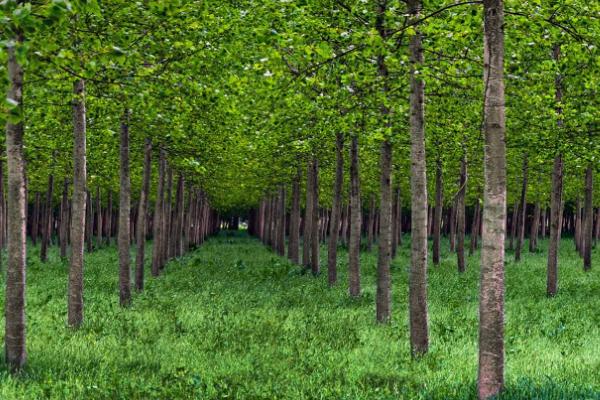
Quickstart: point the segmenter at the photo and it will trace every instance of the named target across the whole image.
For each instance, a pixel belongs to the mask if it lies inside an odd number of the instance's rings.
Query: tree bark
[[[418,73],[424,61],[421,34],[418,29],[410,40],[410,59],[411,63],[410,78],[411,92],[410,101],[411,159],[411,208],[412,212],[411,223],[412,228],[411,237],[411,266],[409,276],[409,322],[410,328],[411,350],[413,357],[425,354],[429,349],[428,328],[427,293],[427,265],[428,203],[426,169],[424,118],[424,82]],[[408,8],[413,20],[419,21],[422,9],[422,0],[408,0]]]
[[[141,188],[139,204],[137,234],[136,274],[135,285],[137,291],[142,291],[144,287],[144,275],[145,253],[146,231],[146,217],[149,200],[149,194],[151,174],[152,142],[150,138],[146,138],[145,143],[144,165],[143,170],[142,188]]]
[[[349,258],[349,295],[352,297],[359,297],[361,293],[360,268],[360,251],[361,229],[361,212],[359,170],[359,158],[358,137],[355,133],[352,137],[350,157],[350,229],[349,248],[348,252]]]
[[[318,159],[315,157],[312,162],[312,177],[313,181],[312,186],[312,204],[313,208],[312,218],[311,249],[311,268],[313,276],[317,276],[320,272],[320,261],[319,252],[320,248],[319,235],[319,183],[318,176],[319,178]]]
[[[540,203],[538,199],[535,204],[533,219],[531,226],[530,236],[529,249],[530,252],[533,252],[537,251],[537,247],[540,218]]]
[[[340,227],[343,180],[344,161],[343,157],[344,135],[339,131],[336,135],[336,171],[334,187],[334,194],[332,204],[331,218],[329,228],[328,259],[328,282],[331,287],[337,282],[337,252],[339,232]]]
[[[288,257],[291,262],[298,265],[300,261],[299,256],[299,245],[300,223],[300,191],[301,169],[299,166],[298,170],[292,184],[292,205],[290,219],[290,227],[288,247]]]
[[[42,262],[47,262],[47,257],[48,247],[50,243],[52,231],[52,226],[53,206],[52,202],[53,190],[54,177],[52,173],[48,176],[48,182],[47,191],[45,199],[44,215],[43,222],[42,242],[40,252],[40,258]]]
[[[442,160],[438,157],[436,165],[435,192],[435,208],[433,226],[433,250],[432,259],[434,265],[439,266],[440,260],[441,229],[442,219],[443,196],[442,173]]]
[[[67,258],[67,245],[68,217],[69,212],[68,207],[68,187],[69,183],[67,178],[65,178],[63,184],[63,189],[60,206],[60,225],[59,229],[60,247],[60,256],[63,260]]]
[[[369,202],[369,207],[367,225],[367,251],[372,251],[372,247],[374,239],[374,232],[376,228],[375,223],[376,216],[375,203],[375,199],[373,195],[370,195]]]
[[[83,278],[85,229],[86,211],[86,199],[87,195],[86,188],[87,173],[86,162],[86,118],[85,95],[85,81],[77,80],[74,84],[73,117],[74,131],[74,144],[73,153],[74,169],[72,206],[70,231],[71,243],[71,258],[69,274],[68,297],[68,326],[75,328],[79,327],[83,321]]]
[[[93,224],[94,226],[93,217],[93,211],[91,193],[86,188],[86,207],[85,230],[87,252],[93,252]]]
[[[499,394],[504,385],[504,256],[506,222],[506,164],[504,72],[504,35],[503,31],[504,13],[502,0],[484,0],[484,84],[485,88],[484,119],[485,148],[484,169],[484,199],[481,262],[479,325],[479,349],[478,394],[480,399],[488,399]]]
[[[35,199],[32,220],[31,234],[32,244],[35,246],[37,243],[39,228],[40,212],[41,196],[39,192],[35,192]],[[0,226],[0,230],[4,229],[3,225]]]
[[[311,267],[311,263],[310,258],[311,258],[312,226],[313,220],[312,216],[314,207],[313,202],[313,175],[312,161],[309,161],[307,165],[307,174],[306,197],[305,211],[303,220],[304,224],[303,239],[303,252],[302,263],[307,270]]]
[[[515,253],[515,262],[519,262],[521,259],[521,251],[523,246],[526,221],[527,213],[527,200],[526,200],[528,180],[528,156],[526,153],[523,160],[522,175],[522,187],[520,200],[518,226],[517,230],[518,230],[516,246]]]
[[[285,188],[282,186],[279,191],[278,204],[278,213],[277,220],[278,218],[277,233],[277,252],[280,256],[285,257],[285,249],[286,215],[286,195]]]
[[[153,248],[151,274],[155,277],[159,275],[163,257],[162,255],[164,236],[164,191],[165,179],[166,157],[165,150],[161,146],[159,154],[159,172],[155,205],[153,227]]]
[[[584,225],[582,231],[582,243],[584,263],[584,271],[590,271],[592,266],[592,260],[591,255],[593,236],[593,167],[591,163],[586,167],[585,182],[585,193],[584,216]]]
[[[459,191],[457,195],[456,204],[457,234],[457,241],[456,247],[458,271],[461,273],[464,272],[466,268],[465,261],[465,235],[466,225],[465,200],[467,180],[467,164],[465,151],[461,161],[461,166],[459,184]]]
[[[119,264],[119,296],[121,306],[128,306],[131,301],[130,276],[130,200],[131,196],[130,177],[129,154],[129,110],[125,109],[122,117],[120,133],[120,177],[118,242]]]
[[[514,250],[514,241],[516,236],[517,230],[519,210],[519,202],[517,201],[514,205],[512,214],[511,223],[511,234],[510,238],[509,247],[510,250]]]
[[[471,229],[470,246],[469,251],[469,255],[473,254],[477,248],[478,239],[480,222],[480,217],[481,219],[480,212],[481,212],[480,207],[479,199],[477,199],[476,202],[473,219]]]
[[[9,118],[6,124],[6,143],[8,178],[7,219],[7,241],[8,253],[5,299],[5,361],[10,371],[19,371],[26,363],[25,309],[26,265],[26,218],[25,178],[23,144],[24,126],[23,121],[13,122]],[[7,44],[8,89],[7,97],[15,107],[14,111],[20,116],[23,112],[22,94],[23,90],[23,70],[18,61],[15,47],[23,45],[23,35],[19,28],[14,28],[16,42]]]
[[[99,186],[97,186],[96,191],[96,240],[97,248],[102,247],[103,243],[103,223],[102,210],[101,195],[101,191]]]

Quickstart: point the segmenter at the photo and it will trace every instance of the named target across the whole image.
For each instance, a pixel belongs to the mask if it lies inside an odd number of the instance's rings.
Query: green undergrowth
[[[430,269],[429,302],[431,352],[418,361],[411,360],[408,339],[407,308],[407,276],[410,249],[405,241],[393,263],[393,323],[379,326],[374,320],[376,252],[362,254],[363,296],[353,301],[347,297],[347,258],[344,249],[340,251],[338,287],[328,289],[325,274],[315,278],[266,249],[257,241],[242,234],[221,234],[181,259],[169,263],[160,279],[148,278],[145,291],[134,295],[133,304],[128,310],[118,307],[118,260],[115,248],[104,248],[86,256],[85,289],[85,324],[77,332],[66,328],[66,282],[68,267],[52,250],[48,264],[37,262],[37,248],[29,250],[27,312],[28,365],[18,377],[0,369],[0,399],[465,399],[475,398],[477,365],[478,254],[469,257],[467,272],[460,276],[456,271],[455,255],[444,251],[440,267]],[[503,399],[600,399],[600,249],[595,250],[593,271],[584,274],[571,240],[563,239],[560,257],[560,293],[553,300],[545,297],[545,251],[524,254],[522,263],[512,263],[512,253],[507,253],[506,334],[506,389]]]

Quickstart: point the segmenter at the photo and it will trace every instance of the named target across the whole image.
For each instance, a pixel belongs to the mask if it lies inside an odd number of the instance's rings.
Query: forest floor
[[[68,265],[52,251],[49,264],[39,263],[37,247],[29,251],[27,302],[28,366],[17,378],[0,369],[0,399],[357,399],[474,399],[477,369],[478,280],[478,254],[469,257],[467,272],[460,276],[456,271],[455,255],[444,251],[440,268],[430,268],[429,302],[431,351],[421,361],[410,360],[407,319],[407,274],[410,250],[406,241],[393,263],[393,323],[383,326],[375,324],[374,298],[375,294],[376,251],[362,253],[363,296],[353,301],[347,297],[346,252],[340,251],[340,284],[333,289],[327,288],[326,273],[314,278],[266,249],[257,241],[242,234],[222,234],[186,256],[169,264],[159,279],[148,278],[145,292],[134,295],[132,308],[124,310],[119,307],[117,290],[118,260],[115,248],[104,248],[86,256],[85,295],[85,323],[78,332],[66,328],[66,293]],[[512,252],[507,257],[506,342],[506,389],[503,399],[600,399],[600,248],[595,250],[593,271],[585,274],[571,240],[564,238],[560,256],[560,294],[552,300],[545,297],[546,242],[542,242],[543,251],[532,255],[526,250],[521,264],[512,263]],[[0,304],[4,302],[3,283]]]

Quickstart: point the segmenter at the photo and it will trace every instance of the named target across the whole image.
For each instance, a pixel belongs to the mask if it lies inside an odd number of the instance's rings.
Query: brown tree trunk
[[[543,211],[541,215],[541,235],[542,239],[545,239],[546,237],[547,225],[547,209],[545,205],[543,208]]]
[[[312,218],[311,249],[311,268],[313,276],[317,276],[320,272],[320,262],[319,253],[320,247],[319,236],[319,198],[318,194],[319,190],[319,182],[318,178],[319,176],[318,161],[315,157],[312,162],[312,176],[313,182],[311,186],[312,190],[312,203],[313,209]]]
[[[301,169],[299,166],[296,176],[294,178],[292,186],[292,205],[290,219],[290,227],[288,247],[288,257],[292,263],[297,264],[300,262],[299,255],[299,244],[300,222],[300,191]]]
[[[504,385],[504,256],[506,221],[506,165],[504,71],[504,35],[503,31],[504,13],[502,0],[484,0],[484,84],[485,88],[484,121],[485,146],[484,199],[481,262],[479,325],[479,348],[478,393],[480,399],[489,399],[499,394]]]
[[[69,183],[66,177],[63,183],[63,190],[61,199],[60,210],[60,226],[59,230],[60,246],[60,255],[61,259],[67,259],[67,246],[68,216],[69,212],[68,207],[68,187]]]
[[[538,233],[539,229],[540,215],[540,202],[536,200],[534,211],[533,220],[531,226],[530,236],[529,249],[530,252],[534,252],[537,251]]]
[[[402,212],[401,193],[399,187],[396,187],[394,199],[395,198],[393,218],[394,218],[392,238],[392,258],[396,257],[398,245],[401,243],[402,226],[401,228]]]
[[[584,271],[590,271],[592,266],[591,252],[592,248],[593,232],[593,167],[591,163],[586,167],[585,182],[584,225],[582,231],[582,243],[584,263]]]
[[[440,259],[441,230],[442,218],[443,196],[442,173],[442,160],[438,157],[436,165],[435,192],[435,208],[433,226],[433,252],[432,256],[433,264],[439,267]]]
[[[91,193],[86,189],[86,208],[85,228],[86,232],[85,232],[87,252],[93,252],[93,224],[94,226],[93,217],[93,211]]]
[[[120,137],[120,177],[118,242],[119,264],[119,297],[121,306],[128,306],[131,301],[130,278],[130,200],[131,196],[130,177],[129,154],[129,110],[125,109],[122,117]]]
[[[112,241],[113,231],[113,195],[112,190],[109,190],[108,195],[108,201],[106,213],[107,213],[106,218],[106,233],[107,243],[110,247]]]
[[[467,162],[465,152],[463,155],[461,162],[461,167],[459,183],[459,191],[457,195],[456,204],[457,234],[457,242],[456,246],[458,271],[461,273],[465,271],[466,267],[465,262],[465,238],[466,222],[465,201],[467,178]]]
[[[352,297],[359,297],[361,293],[360,268],[360,251],[361,229],[361,212],[359,170],[359,157],[358,138],[355,133],[352,137],[350,157],[350,221],[350,231],[348,255],[349,255],[349,265],[348,269],[349,279],[349,295]]]
[[[510,250],[514,250],[514,243],[517,231],[518,220],[519,210],[519,204],[517,200],[514,205],[512,214],[511,223],[511,234],[510,238],[509,247]]]
[[[574,237],[575,247],[577,252],[582,256],[581,236],[582,238],[582,212],[581,199],[578,195],[576,203],[575,215],[574,230],[575,228]]]
[[[451,206],[449,214],[449,242],[450,252],[456,252],[456,239],[457,217],[456,219],[457,211],[457,205],[456,199],[454,199]]]
[[[35,246],[37,243],[39,228],[40,212],[41,196],[39,192],[35,192],[35,199],[32,220],[31,234],[32,244]],[[0,230],[3,230],[3,226],[4,225],[0,226]]]
[[[47,262],[47,257],[48,247],[50,243],[52,231],[53,204],[52,205],[53,187],[54,179],[53,174],[49,174],[48,181],[47,191],[45,199],[44,215],[43,222],[43,231],[42,242],[40,252],[40,258],[42,262]]]
[[[85,81],[77,80],[74,84],[73,116],[74,134],[73,162],[74,166],[73,191],[70,232],[71,244],[71,255],[68,290],[68,326],[75,328],[79,327],[83,321],[83,271],[86,211],[86,182],[87,178],[86,161],[86,118],[85,95]]]
[[[99,186],[97,186],[96,191],[96,240],[97,248],[102,247],[103,243],[103,223],[102,210],[101,195],[101,191]]]
[[[328,282],[331,287],[337,282],[337,252],[341,213],[342,201],[343,176],[344,162],[343,156],[344,138],[343,133],[339,132],[336,135],[336,171],[334,187],[334,192],[329,230],[328,259]]]
[[[148,206],[149,191],[150,187],[152,155],[152,142],[150,138],[146,138],[145,143],[144,165],[143,170],[142,188],[141,188],[138,214],[137,235],[136,239],[137,243],[135,287],[138,291],[142,291],[144,287],[144,275],[145,253],[146,231],[146,217]]]
[[[480,222],[480,206],[479,199],[477,199],[476,202],[474,213],[471,230],[470,245],[469,251],[469,255],[473,254],[477,248],[478,239]]]
[[[367,226],[367,251],[371,252],[374,239],[374,232],[376,228],[375,223],[376,216],[375,203],[375,199],[372,194],[369,199],[369,209],[367,219],[368,217]]]
[[[595,243],[597,243],[600,239],[600,207],[598,207],[596,211],[596,221],[594,239],[595,237]]]
[[[152,264],[151,271],[152,275],[156,277],[160,274],[160,270],[163,258],[162,254],[164,238],[164,194],[166,159],[165,151],[161,146],[159,156],[159,172],[155,205],[153,227],[153,245]]]
[[[411,63],[410,80],[411,89],[410,102],[411,152],[411,208],[412,212],[411,223],[411,266],[409,276],[409,316],[411,351],[413,357],[425,354],[429,349],[428,328],[427,293],[427,240],[428,228],[427,223],[428,203],[426,169],[424,121],[424,82],[418,72],[424,62],[421,33],[417,30],[410,40],[410,59]],[[421,15],[422,5],[422,0],[408,0],[408,8],[413,20],[418,21]]]
[[[311,266],[310,258],[311,258],[312,229],[313,217],[312,219],[314,205],[313,202],[313,174],[312,161],[309,161],[307,165],[306,203],[303,221],[304,225],[303,238],[303,255],[302,260],[303,266],[308,270]]]
[[[9,118],[6,124],[6,147],[8,176],[7,221],[7,253],[8,257],[7,264],[5,299],[5,361],[10,371],[19,371],[26,363],[25,309],[26,265],[26,231],[25,216],[26,200],[25,196],[23,140],[24,128],[22,120],[18,122],[12,122]],[[16,112],[22,115],[23,70],[17,59],[15,46],[21,46],[23,42],[23,36],[19,28],[14,28],[16,43],[7,44],[8,74],[8,88],[7,97],[14,106]]]
[[[172,209],[173,175],[171,166],[167,162],[166,167],[166,196],[164,206],[164,217],[163,221],[164,227],[164,236],[162,254],[161,252],[163,258],[161,264],[161,268],[163,268],[172,255],[171,251],[172,247],[171,227],[172,223]]]
[[[279,191],[278,202],[278,214],[277,218],[278,222],[277,227],[277,242],[276,246],[278,254],[283,257],[285,256],[285,238],[286,216],[286,195],[285,188],[282,186]]]
[[[523,246],[526,221],[527,213],[527,204],[526,200],[528,180],[528,156],[526,153],[524,156],[522,170],[522,188],[521,193],[519,211],[518,218],[517,238],[515,252],[515,262],[519,262],[521,259],[521,251]]]

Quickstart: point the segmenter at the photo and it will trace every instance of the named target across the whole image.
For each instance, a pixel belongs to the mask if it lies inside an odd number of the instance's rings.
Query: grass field
[[[410,359],[407,320],[407,273],[410,253],[406,241],[393,264],[393,323],[387,326],[375,325],[374,312],[376,252],[362,254],[363,296],[355,301],[347,297],[346,252],[341,251],[339,287],[328,289],[325,275],[314,278],[270,252],[257,241],[242,234],[230,235],[222,234],[180,260],[169,264],[160,279],[148,279],[145,293],[135,295],[131,309],[119,308],[117,288],[118,265],[116,249],[108,248],[94,252],[86,258],[85,321],[79,332],[66,329],[66,281],[68,266],[52,252],[49,264],[39,264],[37,249],[29,250],[27,306],[29,359],[25,372],[13,378],[3,368],[0,372],[0,399],[373,399],[469,399],[475,396],[477,363],[478,254],[469,258],[468,271],[460,277],[456,271],[455,255],[444,252],[441,267],[430,269],[430,308],[431,352],[418,362]],[[554,300],[545,298],[545,251],[533,255],[526,251],[522,262],[514,265],[511,254],[507,255],[506,354],[506,399],[600,399],[600,249],[595,250],[593,272],[584,273],[571,240],[564,239],[560,256],[560,293]]]

